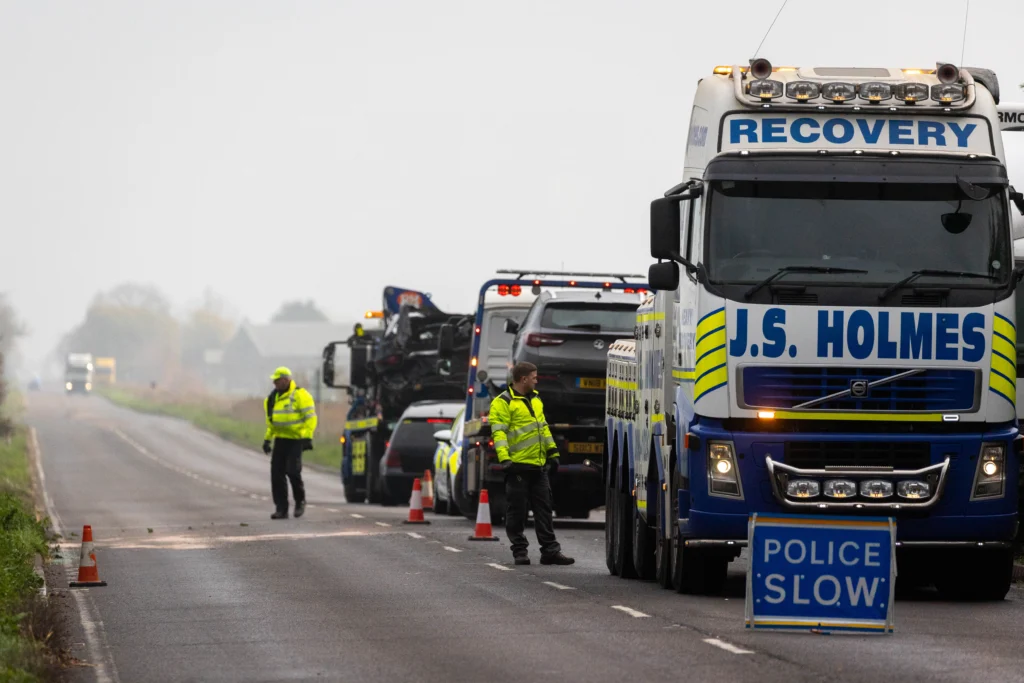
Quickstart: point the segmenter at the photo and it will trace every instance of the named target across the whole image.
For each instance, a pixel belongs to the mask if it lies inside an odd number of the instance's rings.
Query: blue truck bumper
[[[913,433],[865,433],[785,432],[781,429],[769,432],[744,432],[724,430],[716,421],[691,424],[690,433],[698,437],[699,445],[687,452],[690,490],[680,491],[680,535],[687,539],[738,540],[747,538],[748,515],[778,513],[895,516],[898,540],[910,543],[971,542],[1005,542],[1014,539],[1018,525],[1018,483],[1019,457],[1014,448],[1018,428],[1008,425],[987,425],[988,432]],[[888,504],[879,507],[814,509],[792,507],[781,500],[769,474],[768,459],[775,463],[796,463],[798,453],[806,459],[808,451],[820,453],[821,461],[828,465],[831,457],[849,453],[853,443],[860,451],[912,452],[919,467],[949,462],[943,489],[931,506],[922,510]],[[742,486],[742,499],[709,494],[706,445],[711,441],[733,443]],[[1005,483],[1002,497],[971,501],[982,442],[1005,444]],[[843,478],[842,470],[828,477]],[[892,503],[902,502],[894,496]]]

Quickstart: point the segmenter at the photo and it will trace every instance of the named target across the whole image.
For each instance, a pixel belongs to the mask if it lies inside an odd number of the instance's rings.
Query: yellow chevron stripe
[[[1012,343],[999,336],[993,335],[992,349],[1009,358],[1016,358],[1016,352],[1015,341]]]
[[[728,376],[727,367],[722,367],[717,370],[711,372],[698,379],[695,385],[694,392],[694,400],[697,400],[710,390],[726,383]]]
[[[1016,369],[1014,365],[1004,358],[996,354],[992,354],[991,359],[992,364],[991,369],[998,372],[1015,381],[1016,379]]]
[[[718,366],[723,365],[727,362],[727,356],[726,349],[723,347],[708,354],[698,361],[696,365],[695,372],[698,379],[706,372]]]
[[[712,349],[725,345],[727,340],[725,330],[708,335],[696,345],[695,356],[698,359],[703,355]],[[699,359],[697,364],[701,363]]]
[[[994,373],[990,373],[989,381],[991,389],[1007,398],[1011,403],[1015,403],[1016,386],[1001,376]]]
[[[997,315],[993,316],[993,327],[994,331],[1016,342],[1016,335],[1014,326],[1007,320]]]
[[[698,338],[709,331],[725,325],[726,320],[725,311],[723,310],[710,316],[699,322],[696,328],[696,335]]]

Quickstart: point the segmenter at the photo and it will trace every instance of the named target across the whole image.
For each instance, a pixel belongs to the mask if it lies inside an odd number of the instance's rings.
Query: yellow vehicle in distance
[[[97,357],[94,360],[93,382],[98,385],[112,385],[116,383],[116,359],[112,357]]]

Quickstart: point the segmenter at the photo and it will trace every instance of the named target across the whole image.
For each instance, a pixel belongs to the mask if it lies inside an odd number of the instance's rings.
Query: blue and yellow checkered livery
[[[993,330],[991,364],[989,379],[989,390],[1015,405],[1017,372],[1016,367],[1016,331],[1014,323],[1000,314],[996,313],[993,318]]]
[[[699,400],[702,396],[727,385],[728,378],[727,359],[726,313],[724,308],[720,308],[707,314],[699,320],[696,327],[694,401]]]

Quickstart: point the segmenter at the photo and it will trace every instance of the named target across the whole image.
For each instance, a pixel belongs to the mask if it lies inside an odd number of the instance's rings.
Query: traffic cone
[[[422,500],[423,509],[432,511],[434,507],[434,490],[431,472],[429,469],[424,472]]]
[[[479,497],[476,524],[474,534],[467,540],[476,541],[499,541],[498,537],[493,535],[489,506],[489,497],[486,489],[481,489]]]
[[[409,517],[403,522],[406,524],[430,524],[430,521],[425,520],[423,512],[423,499],[421,483],[421,479],[417,478],[414,481],[412,493],[410,500]]]
[[[98,572],[96,557],[93,545],[92,530],[90,525],[84,525],[83,529],[78,580],[69,583],[70,588],[107,586],[107,582],[100,580]]]

